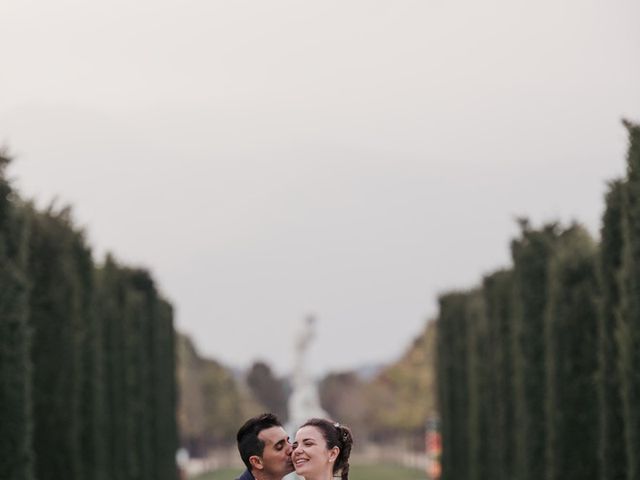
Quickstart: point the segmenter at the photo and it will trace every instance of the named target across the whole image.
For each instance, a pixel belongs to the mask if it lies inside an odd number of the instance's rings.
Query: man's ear
[[[262,470],[264,467],[261,456],[255,455],[254,455],[249,457],[249,462],[252,468],[253,469],[258,470]]]

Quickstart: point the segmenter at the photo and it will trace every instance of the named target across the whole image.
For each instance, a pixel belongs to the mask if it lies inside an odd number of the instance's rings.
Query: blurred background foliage
[[[319,380],[319,391],[322,407],[336,420],[351,426],[358,434],[359,442],[386,441],[409,438],[416,440],[418,450],[424,446],[424,426],[428,417],[436,413],[434,358],[435,352],[435,323],[430,322],[399,359],[391,364],[377,367],[372,375],[370,369],[329,373]],[[202,358],[197,352],[191,340],[186,335],[180,335],[178,343],[178,371],[179,393],[178,414],[182,443],[189,446],[190,454],[201,455],[211,448],[235,445],[235,432],[244,419],[261,411],[272,411],[286,422],[289,380],[275,376],[268,364],[258,360],[245,372],[235,371],[213,360]]]

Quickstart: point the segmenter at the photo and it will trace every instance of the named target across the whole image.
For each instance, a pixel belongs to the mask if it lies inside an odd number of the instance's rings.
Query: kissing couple
[[[247,469],[237,480],[279,480],[295,470],[296,474],[307,480],[331,480],[336,476],[340,476],[342,480],[348,480],[349,466],[349,457],[353,441],[350,429],[344,425],[319,418],[310,418],[297,430],[293,444],[277,417],[269,412],[246,420],[237,433],[237,445],[241,458]]]

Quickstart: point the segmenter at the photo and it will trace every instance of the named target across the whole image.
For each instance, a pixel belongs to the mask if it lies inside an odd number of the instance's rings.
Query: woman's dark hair
[[[349,428],[343,425],[319,418],[313,418],[306,421],[301,427],[308,426],[314,426],[320,430],[327,443],[327,449],[331,449],[337,446],[340,450],[333,466],[333,472],[334,476],[339,476],[344,480],[348,480],[349,466],[349,458],[353,442],[352,434]]]

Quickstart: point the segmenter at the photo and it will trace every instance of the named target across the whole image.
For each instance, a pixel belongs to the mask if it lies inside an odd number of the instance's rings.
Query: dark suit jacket
[[[245,472],[239,477],[235,480],[255,480],[253,476],[249,471],[250,470],[245,470]]]

